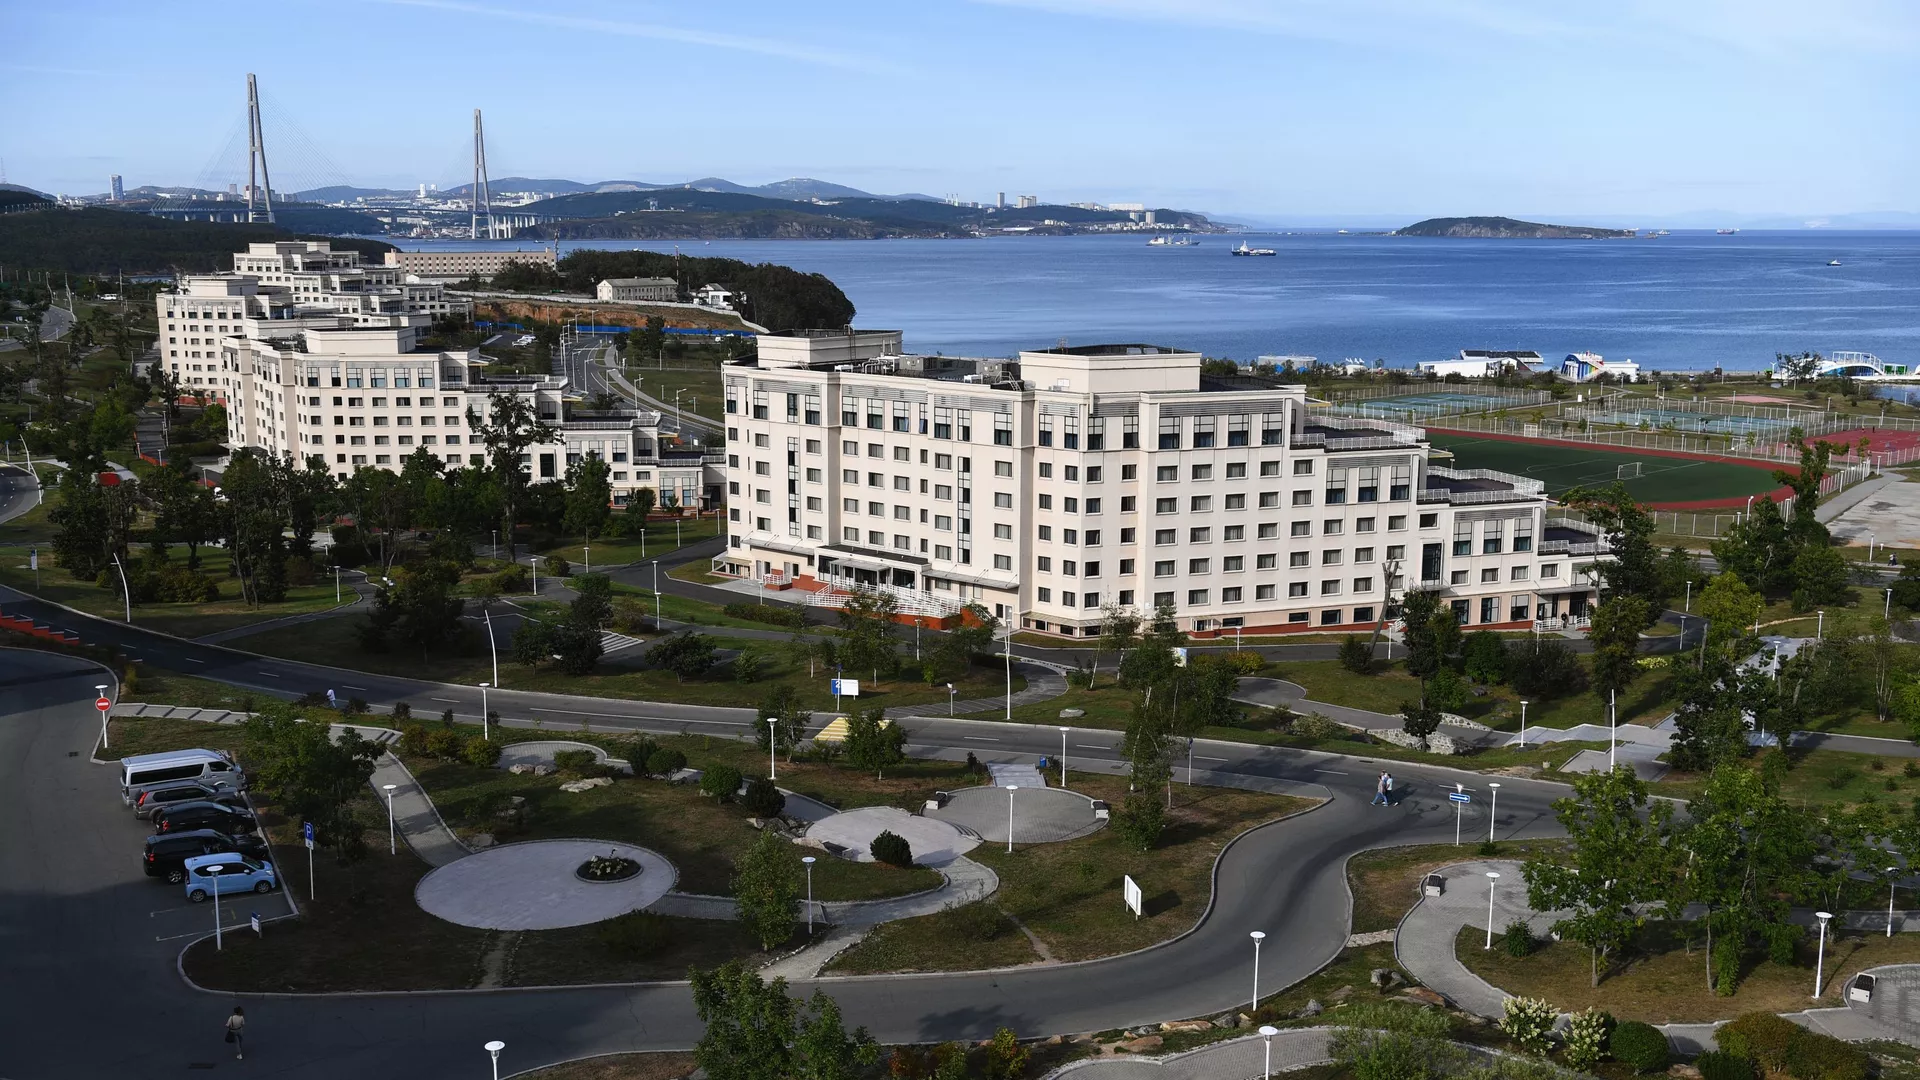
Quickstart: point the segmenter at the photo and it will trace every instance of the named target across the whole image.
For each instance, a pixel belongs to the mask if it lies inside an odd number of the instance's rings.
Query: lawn
[[[612,1054],[587,1058],[516,1075],[518,1080],[680,1080],[691,1075],[696,1068],[691,1052],[673,1052]]]
[[[586,560],[590,554],[593,566],[605,569],[663,558],[685,546],[711,539],[719,533],[723,523],[715,516],[676,520],[659,518],[649,521],[645,537],[602,537],[593,539],[590,552],[583,550],[582,537],[574,536],[552,538],[533,546],[532,550],[542,555],[556,554],[566,559],[575,572],[584,572]]]
[[[253,703],[268,699],[266,695],[208,679],[142,664],[131,680],[123,681],[119,695],[120,701],[226,709],[248,709]]]
[[[635,358],[623,370],[624,376],[642,392],[672,406],[676,389],[683,391],[679,403],[680,409],[714,420],[722,420],[724,399],[718,362],[705,363],[691,362],[685,358],[668,363],[657,363]]]
[[[730,665],[719,665],[706,676],[683,680],[663,669],[630,670],[604,662],[597,673],[575,678],[545,667],[535,670],[511,661],[509,637],[501,635],[500,684],[509,689],[720,706],[756,707],[775,685],[791,686],[811,709],[828,711],[835,706],[826,670],[810,678],[805,664],[784,657],[781,641],[714,637],[720,650],[751,650],[765,659],[762,668],[749,683],[733,679]],[[485,638],[475,631],[457,655],[445,652],[426,656],[388,651],[369,653],[361,648],[355,629],[362,621],[355,615],[266,630],[246,637],[241,644],[250,652],[395,676],[450,683],[475,684],[492,679]],[[945,685],[935,689],[902,675],[879,685],[862,678],[862,697],[845,705],[866,708],[946,703]],[[985,664],[957,682],[960,697],[994,697],[1006,693],[1005,677],[998,668]],[[1015,675],[1015,691],[1024,687],[1024,679]]]
[[[1422,877],[1441,867],[1480,857],[1459,846],[1442,844],[1378,849],[1357,854],[1348,861],[1346,876],[1354,899],[1351,932],[1357,934],[1393,929],[1420,898],[1419,888]],[[1565,842],[1548,840],[1500,844],[1500,857],[1511,858],[1536,857],[1565,849]]]
[[[1309,700],[1398,716],[1402,703],[1419,697],[1419,681],[1406,673],[1402,661],[1376,662],[1372,673],[1359,678],[1335,661],[1305,661],[1274,664],[1262,673],[1304,686]],[[1585,690],[1551,699],[1529,701],[1527,724],[1564,728],[1582,723],[1607,724],[1605,701]],[[1673,710],[1665,698],[1672,677],[1662,669],[1647,670],[1618,700],[1618,722],[1657,722]],[[1518,732],[1520,695],[1504,685],[1482,687],[1485,693],[1470,700],[1457,714],[1497,730]],[[1588,657],[1578,657],[1583,667],[1588,666]]]
[[[1783,799],[1808,810],[1878,799],[1901,807],[1920,795],[1920,775],[1910,775],[1904,770],[1909,759],[1891,759],[1877,755],[1825,750],[1815,750],[1788,758],[1792,765],[1782,776],[1780,792]],[[1705,775],[1674,773],[1654,787],[1657,793],[1687,800],[1698,796],[1707,784]],[[1743,761],[1748,768],[1760,769],[1763,757],[1754,754]]]
[[[668,593],[656,594],[649,588],[639,587],[615,581],[612,585],[617,614],[629,613],[651,620],[657,611],[660,617],[668,621],[692,624],[697,627],[722,627],[791,632],[791,628],[774,620],[782,616],[789,616],[794,609],[790,605],[774,604],[758,605],[751,597],[741,597],[738,602],[753,606],[757,613],[765,612],[767,619],[739,618],[726,614],[723,606]],[[814,624],[814,629],[823,629],[823,624]]]
[[[58,504],[57,500],[50,502],[43,501],[20,515],[0,524],[0,546],[11,547],[30,545],[49,545],[56,531],[49,517],[49,512]],[[51,564],[50,554],[43,550],[43,567]],[[12,552],[4,552],[4,558],[12,558]],[[53,477],[47,476],[44,482],[52,482]]]
[[[1666,457],[1635,450],[1566,443],[1556,444],[1433,432],[1430,437],[1434,447],[1455,452],[1455,469],[1489,469],[1540,479],[1550,494],[1557,495],[1575,486],[1613,484],[1618,466],[1636,461],[1642,464],[1643,476],[1623,481],[1631,495],[1644,502],[1663,503],[1741,497],[1773,491],[1781,485],[1771,477],[1771,463],[1762,468],[1728,461]]]
[[[1142,853],[1109,828],[1075,841],[1020,847],[1011,854],[990,844],[976,848],[969,856],[999,874],[1001,891],[971,908],[988,905],[1032,933],[1054,961],[1074,961],[1118,954],[1168,940],[1191,928],[1205,910],[1211,896],[1213,863],[1227,843],[1250,828],[1312,807],[1313,799],[1216,788],[1180,789],[1164,836],[1152,850]],[[1036,952],[1016,925],[964,908],[886,925],[829,965],[830,972],[852,974],[902,970],[968,970],[1032,960]],[[1125,797],[1126,780],[1082,773],[1074,779],[1073,790],[1117,804]],[[1119,901],[1123,875],[1131,875],[1145,891],[1145,916],[1136,920]]]
[[[722,805],[700,794],[696,785],[622,777],[610,785],[579,793],[561,792],[566,777],[519,775],[457,763],[407,758],[407,762],[449,825],[464,837],[486,832],[505,842],[533,839],[588,837],[635,844],[656,851],[673,863],[678,871],[677,891],[712,895],[731,895],[734,864],[759,835],[737,804]],[[817,900],[840,902],[904,895],[938,887],[943,879],[934,871],[822,858],[814,868],[814,895]],[[497,813],[515,795],[524,799],[525,819],[522,825],[504,828]],[[669,745],[685,746],[696,767],[712,763],[698,746],[700,739],[667,739]]]
[[[208,603],[145,603],[132,606],[133,625],[164,633],[190,638],[251,624],[336,607],[334,583],[289,587],[285,601],[252,607],[241,598],[238,581],[227,576],[230,562],[222,548],[201,548],[201,570],[216,577],[222,598]],[[20,591],[97,616],[119,622],[126,618],[126,608],[117,588],[110,589],[77,579],[54,565],[50,548],[41,547],[39,574],[29,568],[28,549],[17,544],[0,547],[0,582]],[[171,561],[184,567],[188,555],[182,546],[169,550]],[[354,597],[349,591],[343,598],[350,603]]]
[[[108,722],[108,750],[95,753],[104,760],[117,760],[121,758],[188,748],[201,748],[237,753],[242,743],[242,732],[239,726],[184,719],[115,717]]]
[[[1778,965],[1762,959],[1747,968],[1735,994],[1724,997],[1707,990],[1704,938],[1696,934],[1690,944],[1686,928],[1652,922],[1616,963],[1604,968],[1599,987],[1590,987],[1590,954],[1575,942],[1545,942],[1526,958],[1508,957],[1497,934],[1493,950],[1484,949],[1485,928],[1463,927],[1456,938],[1456,954],[1468,969],[1509,994],[1544,998],[1563,1008],[1600,1007],[1622,1020],[1635,1019],[1652,1023],[1707,1022],[1754,1011],[1791,1012],[1807,1008],[1814,975],[1816,944],[1812,936],[1802,942],[1793,965]],[[1841,1005],[1840,991],[1855,973],[1881,964],[1920,962],[1920,935],[1904,934],[1889,939],[1878,933],[1828,932],[1822,1005]]]

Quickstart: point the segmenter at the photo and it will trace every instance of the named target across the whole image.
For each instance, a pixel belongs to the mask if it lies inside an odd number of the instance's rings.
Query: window
[[[953,498],[953,488],[951,485],[939,484],[935,484],[933,490],[934,497],[939,500],[946,501],[951,501]]]
[[[1096,561],[1090,561],[1083,564],[1082,572],[1084,577],[1098,577],[1100,573],[1100,564]]]
[[[1063,530],[1062,537],[1063,543],[1070,544],[1075,544],[1077,541],[1077,530],[1069,528]]]
[[[1370,533],[1375,531],[1375,525],[1376,519],[1372,517],[1364,517],[1355,519],[1356,532],[1363,533]]]
[[[1516,566],[1511,568],[1509,575],[1509,579],[1513,581],[1521,581],[1528,580],[1529,576],[1529,568],[1525,566]]]
[[[1520,622],[1529,619],[1529,594],[1521,594],[1509,598],[1509,621]]]
[[[1048,556],[1038,556],[1036,559],[1036,569],[1038,572],[1049,573],[1052,571],[1052,559]]]
[[[1008,414],[995,414],[994,421],[993,443],[996,445],[1011,446],[1013,442],[1011,429],[1012,417]]]
[[[1194,448],[1211,448],[1215,446],[1215,437],[1216,417],[1197,417],[1194,419],[1193,442]]]
[[[1156,514],[1174,514],[1178,512],[1178,502],[1177,498],[1161,498],[1156,500]]]
[[[1297,537],[1305,537],[1311,535],[1311,523],[1304,521],[1297,521],[1290,524],[1290,536]]]
[[[1156,481],[1161,483],[1178,482],[1179,478],[1179,470],[1177,465],[1165,465],[1156,467]]]
[[[1120,505],[1122,513],[1129,513],[1136,512],[1137,506],[1137,497],[1129,495],[1127,496],[1122,496]]]
[[[1224,498],[1224,508],[1227,510],[1241,510],[1245,508],[1245,497],[1244,493],[1227,494]]]
[[[1490,520],[1483,523],[1482,534],[1482,554],[1498,554],[1502,552],[1504,544],[1504,522],[1497,520]]]
[[[1050,415],[1043,415],[1039,417],[1037,439],[1039,446],[1054,446],[1054,418]]]
[[[1155,531],[1155,546],[1165,546],[1175,544],[1177,540],[1177,531],[1173,529],[1160,529]]]
[[[1370,547],[1355,548],[1353,561],[1357,564],[1370,563],[1374,560],[1374,548]]]
[[[1012,527],[1008,524],[994,524],[993,533],[996,539],[1010,540],[1012,536]],[[943,518],[936,519],[936,528],[945,529],[950,528],[951,518]],[[942,526],[941,522],[948,523]]]
[[[1336,625],[1342,622],[1342,612],[1338,610],[1328,610],[1322,612],[1320,621],[1322,625]]]
[[[1037,539],[1044,541],[1050,541],[1052,538],[1052,530],[1050,526],[1042,525],[1037,527],[1036,532]]]
[[[1244,572],[1244,556],[1229,556],[1222,559],[1222,569],[1224,573]]]
[[[1370,577],[1357,577],[1352,580],[1351,586],[1354,592],[1362,594],[1372,591],[1373,585],[1373,579]]]
[[[1386,559],[1389,561],[1403,561],[1405,558],[1405,545],[1389,545],[1386,549]]]
[[[1135,542],[1136,538],[1136,529],[1130,527],[1121,529],[1120,534],[1120,542],[1123,544],[1131,544]]]
[[[1012,508],[1012,497],[1011,493],[1003,492],[996,492],[993,496],[993,505],[997,508]]]
[[[1344,529],[1344,522],[1340,519],[1326,519],[1323,523],[1322,535],[1339,535],[1343,533]]]
[[[1289,566],[1298,568],[1309,566],[1310,554],[1306,552],[1294,552],[1289,554]]]
[[[1011,571],[1012,567],[1011,557],[1006,555],[995,555],[993,558],[993,568],[997,570]]]
[[[1231,447],[1243,447],[1249,445],[1249,433],[1250,417],[1243,414],[1228,417],[1228,438],[1227,445]]]
[[[1099,466],[1089,466],[1086,471],[1087,472],[1086,479],[1088,483],[1099,483],[1103,481],[1103,467]]]
[[[1462,520],[1455,523],[1452,551],[1453,556],[1468,556],[1472,554],[1472,538],[1473,526],[1472,522]]]
[[[1090,498],[1085,501],[1085,512],[1090,515],[1100,514],[1102,500],[1099,498]]]
[[[1079,512],[1079,500],[1074,497],[1064,497],[1062,503],[1063,512],[1071,514]]]
[[[1494,622],[1496,618],[1498,598],[1494,597],[1483,597],[1480,606],[1480,623],[1487,623]]]
[[[1356,501],[1361,503],[1374,502],[1378,500],[1378,490],[1379,470],[1378,466],[1358,468],[1357,473],[1357,481],[1355,495]]]
[[[1204,575],[1210,573],[1210,559],[1200,558],[1198,559],[1190,559],[1188,569],[1189,575]]]
[[[1047,603],[1051,602],[1051,589],[1046,587],[1039,587],[1037,590],[1037,601],[1043,603]]]
[[[1210,512],[1212,508],[1212,496],[1207,495],[1190,496],[1190,512]]]
[[[1133,574],[1135,571],[1135,560],[1131,559],[1121,559],[1119,565],[1119,573],[1124,576]]]
[[[1344,504],[1347,500],[1347,482],[1349,470],[1344,468],[1331,468],[1328,474],[1325,500],[1328,505]]]
[[[1158,441],[1157,445],[1159,450],[1177,450],[1181,448],[1181,430],[1179,418],[1163,417],[1159,421]]]
[[[1280,475],[1280,461],[1264,461],[1261,463],[1259,475],[1263,477],[1270,477]]]
[[[1391,531],[1404,531],[1407,527],[1407,517],[1404,515],[1391,515],[1388,519],[1388,529]]]
[[[1173,592],[1156,592],[1154,595],[1153,603],[1156,608],[1163,607],[1173,607],[1175,595]]]
[[[1061,571],[1064,575],[1073,576],[1077,574],[1077,565],[1075,560],[1062,560]]]
[[[1257,538],[1262,539],[1272,539],[1278,537],[1278,527],[1277,523],[1262,523],[1257,528]]]
[[[1271,584],[1256,585],[1256,595],[1255,599],[1259,601],[1272,600],[1276,598],[1276,586]]]
[[[1011,461],[998,460],[994,461],[994,475],[1001,477],[1011,477],[1013,473]],[[936,455],[936,466],[944,469],[951,467],[951,457],[947,455]],[[944,464],[939,461],[942,457],[946,459]]]
[[[1280,492],[1275,491],[1259,492],[1258,501],[1258,506],[1263,509],[1278,508]]]
[[[1540,578],[1557,578],[1559,575],[1559,564],[1546,564],[1541,567]]]
[[[1125,481],[1137,480],[1137,466],[1130,464],[1124,464],[1121,469],[1121,479]]]
[[[1203,589],[1191,590],[1187,593],[1187,603],[1191,606],[1202,606],[1210,603],[1210,591]]]
[[[1341,591],[1341,583],[1337,580],[1323,580],[1320,584],[1320,595],[1338,595]]]
[[[1438,518],[1438,513],[1423,513],[1419,515],[1419,528],[1424,529],[1437,528]]]
[[[1517,520],[1512,549],[1516,554],[1533,551],[1533,519],[1530,517]]]
[[[1196,464],[1191,467],[1191,479],[1197,481],[1206,480],[1210,480],[1212,477],[1213,468],[1211,464]]]
[[[1314,461],[1310,459],[1293,461],[1292,474],[1296,476],[1312,475],[1314,471]]]
[[[1261,570],[1268,570],[1277,568],[1277,555],[1273,553],[1264,553],[1256,555],[1256,569]]]
[[[1297,612],[1288,614],[1288,622],[1296,624],[1305,624],[1309,622],[1310,618],[1308,614],[1304,612]]]
[[[1227,479],[1234,479],[1245,478],[1247,475],[1247,466],[1245,462],[1229,462],[1226,466],[1225,475]]]
[[[1037,468],[1037,473],[1040,478],[1051,478],[1053,474],[1052,464],[1048,462],[1039,462]]]
[[[1498,568],[1483,568],[1480,573],[1480,579],[1481,583],[1496,583],[1499,579],[1499,572]]]
[[[1389,498],[1393,501],[1403,501],[1410,498],[1411,466],[1399,465],[1391,468]]]
[[[1173,577],[1176,572],[1176,562],[1172,560],[1154,561],[1154,577]]]
[[[1468,572],[1464,570],[1458,570],[1450,572],[1450,577],[1449,584],[1456,585],[1463,585],[1467,583]]]
[[[1037,496],[1037,505],[1038,509],[1048,510],[1052,508],[1052,496],[1048,494],[1041,494]]]
[[[1326,550],[1322,552],[1322,565],[1340,565],[1343,560],[1343,551],[1336,549],[1331,550]]]
[[[1291,497],[1292,505],[1297,507],[1302,506],[1312,506],[1312,493],[1309,491],[1294,491]]]
[[[1189,530],[1189,543],[1211,543],[1211,529],[1208,527],[1197,527]]]
[[[1370,606],[1361,607],[1355,608],[1353,612],[1353,618],[1356,623],[1366,623],[1374,621],[1374,609]]]
[[[1294,582],[1288,584],[1288,596],[1291,598],[1305,598],[1308,594],[1308,585],[1304,582]]]
[[[1223,540],[1229,542],[1245,541],[1245,525],[1231,525],[1223,528]]]

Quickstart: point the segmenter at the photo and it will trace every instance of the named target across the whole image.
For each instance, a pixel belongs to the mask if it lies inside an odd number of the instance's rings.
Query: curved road
[[[534,991],[283,998],[202,994],[185,988],[173,974],[181,900],[142,877],[133,854],[141,829],[118,802],[110,769],[87,763],[98,725],[90,703],[100,670],[72,657],[0,650],[0,854],[0,947],[11,960],[0,968],[0,1002],[14,1029],[34,1036],[0,1041],[0,1075],[15,1078],[128,1074],[135,1063],[181,1069],[198,1062],[226,1063],[216,1026],[236,999],[248,1005],[251,1067],[290,1077],[474,1075],[485,1039],[504,1039],[509,1071],[593,1053],[690,1047],[700,1031],[686,988],[678,984]],[[1268,993],[1306,976],[1339,953],[1349,924],[1343,861],[1366,847],[1451,840],[1455,813],[1443,795],[1457,777],[1476,789],[1485,778],[1447,770],[1395,765],[1406,799],[1391,810],[1368,805],[1375,766],[1364,759],[1204,742],[1195,756],[1223,784],[1246,776],[1318,785],[1332,800],[1305,815],[1257,830],[1230,847],[1219,865],[1215,905],[1196,931],[1171,945],[1105,961],[988,973],[820,980],[855,1023],[867,1024],[883,1042],[985,1037],[1002,1023],[1026,1035],[1097,1030],[1220,1011],[1251,995],[1250,929],[1266,930],[1261,980]],[[283,695],[332,686],[378,702],[444,703],[477,720],[478,690],[346,672],[183,642],[53,609],[43,614],[148,661]],[[502,691],[488,702],[514,722],[541,715],[549,728],[584,719],[599,729],[732,731],[754,723],[751,711]],[[1059,734],[1051,728],[929,718],[912,723],[914,753],[1020,760],[1058,752]],[[1556,833],[1548,802],[1566,791],[1557,784],[1505,779],[1496,827],[1502,836]],[[1069,767],[1118,766],[1117,733],[1087,731],[1070,734]],[[1465,834],[1474,839],[1488,826],[1478,798],[1466,811]],[[10,611],[36,604],[7,597]]]

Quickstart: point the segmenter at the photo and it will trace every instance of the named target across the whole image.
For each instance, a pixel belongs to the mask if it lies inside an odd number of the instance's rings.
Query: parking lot
[[[143,860],[148,839],[161,834],[146,808],[136,809],[119,799],[120,759],[108,756],[109,765],[99,766],[113,777],[113,794],[108,796],[122,811],[127,821],[127,861],[146,884],[151,885],[156,905],[147,911],[156,942],[178,942],[182,944],[218,930],[221,935],[236,931],[265,933],[269,922],[296,913],[293,900],[279,887],[260,893],[269,883],[252,875],[245,881],[228,880],[216,890],[215,882],[203,869],[208,856],[187,857],[177,875],[165,873],[172,860],[162,862],[160,874],[149,874]],[[232,853],[216,856],[216,863],[230,869],[244,861],[273,865],[279,852],[269,849],[262,853]],[[213,789],[224,797],[238,797],[250,813],[254,809],[250,799],[226,786]],[[185,800],[166,804],[158,813],[201,804]],[[227,830],[243,843],[258,835],[240,830]],[[177,832],[184,837],[194,834],[190,824]],[[196,891],[206,899],[194,901]],[[169,787],[187,786],[174,782]]]

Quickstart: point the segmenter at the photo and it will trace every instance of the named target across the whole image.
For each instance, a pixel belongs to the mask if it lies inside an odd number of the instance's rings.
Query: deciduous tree
[[[1557,932],[1590,948],[1593,986],[1600,980],[1599,957],[1608,956],[1625,944],[1645,920],[1635,907],[1664,897],[1667,884],[1666,855],[1672,830],[1672,805],[1662,802],[1650,804],[1645,786],[1627,765],[1610,771],[1582,775],[1573,780],[1574,793],[1552,804],[1573,845],[1566,861],[1530,860],[1524,867],[1529,906],[1538,911],[1570,910],[1572,914],[1554,925]]]
[[[792,843],[776,832],[768,830],[761,832],[750,847],[737,861],[732,885],[739,920],[765,949],[769,950],[789,940],[794,934],[797,905],[801,898],[803,867]]]

